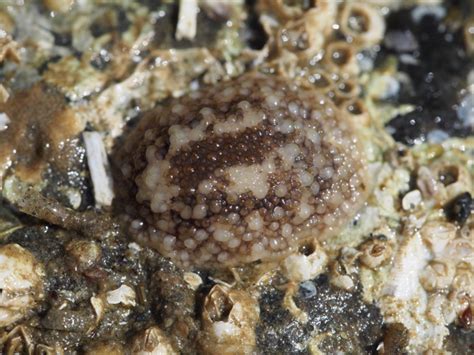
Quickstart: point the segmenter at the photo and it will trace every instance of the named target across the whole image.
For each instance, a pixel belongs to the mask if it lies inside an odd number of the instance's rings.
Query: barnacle
[[[143,331],[134,338],[132,342],[131,348],[133,354],[142,355],[150,354],[154,354],[173,355],[178,353],[173,347],[170,341],[161,329],[155,326],[147,329]]]
[[[328,261],[328,257],[322,248],[316,241],[312,241],[309,245],[303,247],[300,252],[288,256],[283,262],[282,267],[283,274],[290,280],[295,282],[300,281],[304,281],[313,279],[324,271]]]
[[[6,326],[11,324],[20,319],[35,306],[37,302],[43,298],[43,286],[44,270],[42,265],[38,263],[34,256],[28,251],[16,244],[9,244],[1,246],[0,251],[0,326]]]
[[[202,325],[203,329],[199,342],[202,352],[208,354],[243,354],[252,353],[256,344],[255,334],[254,329],[259,317],[259,308],[257,302],[251,297],[243,291],[229,289],[223,286],[215,285],[211,290],[204,301],[202,319]]]
[[[383,17],[375,8],[361,2],[353,2],[345,5],[340,16],[340,23],[342,32],[348,37],[353,38],[354,42],[364,47],[366,47],[378,43],[383,37],[385,30],[385,23]]]
[[[392,251],[391,247],[387,241],[381,238],[376,238],[368,240],[360,247],[362,254],[360,257],[361,262],[366,266],[370,268],[375,268],[382,264],[386,260],[391,256]]]
[[[313,91],[300,88],[285,79],[250,73],[238,79],[196,92],[151,111],[132,132],[118,154],[118,160],[134,205],[128,206],[127,213],[132,216],[130,231],[139,241],[149,245],[183,265],[231,265],[263,259],[275,259],[286,255],[297,248],[302,241],[316,237],[323,239],[335,233],[363,203],[368,187],[366,182],[365,165],[359,149],[357,135],[346,114],[338,110],[326,99]]]
[[[326,48],[326,53],[324,59],[328,67],[336,71],[349,73],[352,74],[357,74],[359,69],[357,64],[356,53],[355,48],[350,44],[344,41],[336,41],[328,44]]]
[[[438,262],[432,262],[423,269],[420,275],[420,281],[422,285],[426,290],[431,291],[448,287],[452,283],[455,271],[452,265],[446,263]]]

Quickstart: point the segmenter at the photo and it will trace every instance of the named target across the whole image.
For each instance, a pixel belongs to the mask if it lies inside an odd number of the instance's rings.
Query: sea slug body
[[[127,213],[131,216],[130,232],[138,241],[150,246],[185,267],[192,265],[221,267],[261,260],[277,259],[294,251],[304,242],[312,238],[328,238],[349,221],[365,201],[368,188],[365,164],[359,145],[358,137],[348,114],[337,109],[328,99],[314,91],[301,88],[284,78],[251,73],[231,81],[200,89],[180,98],[171,100],[146,114],[128,136],[118,155],[118,161],[132,204],[127,204]]]

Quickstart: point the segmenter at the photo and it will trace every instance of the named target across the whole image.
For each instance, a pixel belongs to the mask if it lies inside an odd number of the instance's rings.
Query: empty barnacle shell
[[[465,262],[470,264],[474,268],[474,258],[472,257],[474,254],[474,240],[461,238],[457,238],[450,241],[443,252],[441,256],[444,259],[450,260],[451,262],[456,263],[458,262],[461,263]]]
[[[299,87],[287,79],[251,73],[234,80],[196,91],[149,112],[127,138],[124,146],[119,148],[117,159],[127,187],[123,189],[127,214],[131,216],[130,231],[137,240],[150,246],[182,265],[227,266],[260,260],[280,259],[298,248],[300,244],[315,237],[322,239],[332,236],[348,221],[364,202],[368,191],[366,165],[361,153],[357,132],[346,113],[338,110],[328,99],[311,90]]]
[[[450,223],[439,221],[429,221],[424,225],[420,231],[422,237],[424,242],[428,245],[435,256],[439,256],[444,252],[447,245],[456,237],[456,233],[457,229],[456,226]]]
[[[328,44],[325,50],[324,62],[328,65],[328,67],[333,69],[340,73],[345,73],[355,75],[359,73],[359,67],[357,63],[356,52],[354,46],[344,41],[335,41]]]
[[[455,270],[451,263],[447,262],[447,263],[436,261],[432,261],[421,271],[420,276],[420,282],[426,291],[433,291],[449,287],[451,284],[455,275]]]
[[[359,45],[365,47],[379,43],[383,37],[385,30],[385,22],[382,15],[378,12],[376,8],[361,2],[347,2],[344,6],[340,14],[340,26],[342,33]]]
[[[335,17],[335,8],[329,4],[320,8],[312,8],[305,12],[300,19],[289,21],[279,33],[278,38],[278,43],[280,47],[295,53],[300,54],[303,59],[311,59],[320,52],[323,48],[326,39],[326,35],[334,22],[330,19]]]
[[[353,120],[356,124],[360,124],[366,127],[369,126],[371,118],[368,109],[365,104],[361,99],[356,99],[346,102],[345,107],[346,111],[352,115]]]
[[[460,164],[453,164],[451,161],[443,160],[433,164],[432,169],[435,175],[439,180],[445,187],[447,200],[451,200],[463,193],[467,191],[472,191],[472,181],[467,167]]]
[[[33,309],[37,302],[44,297],[43,288],[44,269],[30,252],[16,244],[9,244],[0,246],[0,326],[4,327],[22,318],[28,312]]]
[[[336,97],[341,101],[344,101],[357,98],[359,96],[360,92],[360,88],[356,81],[351,79],[347,79],[337,83],[335,92]]]
[[[322,69],[307,68],[303,71],[302,75],[296,77],[296,79],[300,84],[304,86],[308,86],[321,93],[325,94],[334,89],[335,85],[333,80],[328,72]]]
[[[256,344],[255,331],[255,327],[259,318],[259,310],[258,303],[249,295],[243,291],[230,289],[224,286],[219,285],[215,285],[207,296],[204,302],[202,314],[202,331],[198,341],[203,353],[220,355],[229,354],[249,354],[254,352]]]
[[[294,282],[299,282],[313,279],[323,272],[327,265],[328,258],[326,254],[316,241],[311,241],[308,246],[306,246],[299,252],[288,256],[282,263],[282,272],[288,279]]]
[[[474,286],[474,275],[472,271],[473,268],[472,261],[470,266],[468,263],[461,263],[456,267],[455,274],[452,284],[452,289],[459,293],[471,293]]]

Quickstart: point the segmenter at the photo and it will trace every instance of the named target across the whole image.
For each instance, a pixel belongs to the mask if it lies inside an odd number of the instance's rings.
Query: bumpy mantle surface
[[[249,74],[232,81],[205,88],[169,102],[145,115],[128,137],[119,155],[120,168],[128,184],[133,203],[126,209],[131,217],[130,232],[141,242],[151,246],[182,265],[225,266],[258,260],[279,258],[293,251],[305,241],[313,237],[324,238],[332,235],[351,218],[364,201],[368,189],[365,168],[354,129],[348,116],[316,92],[298,87],[285,79],[257,74]]]

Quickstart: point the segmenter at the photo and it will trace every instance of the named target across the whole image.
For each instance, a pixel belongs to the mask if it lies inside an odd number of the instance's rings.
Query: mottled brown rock
[[[37,182],[40,178],[46,164],[50,162],[61,153],[65,152],[69,146],[68,142],[82,130],[83,126],[72,109],[68,107],[64,98],[55,88],[39,82],[29,89],[12,95],[5,103],[0,103],[0,112],[5,113],[11,122],[5,130],[0,131],[0,182],[7,169],[13,167],[17,176],[28,182]],[[67,160],[63,162],[57,161],[58,168],[66,165]]]
[[[300,88],[286,79],[258,74],[247,74],[235,80],[199,90],[181,98],[172,100],[148,113],[126,139],[117,156],[123,179],[127,184],[132,204],[126,203],[126,213],[131,216],[130,231],[138,241],[149,245],[183,265],[224,266],[264,259],[273,259],[285,256],[310,237],[326,238],[332,235],[351,218],[364,201],[367,190],[365,167],[356,133],[347,114],[340,111],[324,97],[311,90]]]

